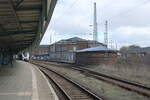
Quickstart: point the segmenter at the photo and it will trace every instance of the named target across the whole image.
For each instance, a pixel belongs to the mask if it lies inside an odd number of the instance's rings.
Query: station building
[[[81,38],[75,37],[72,38],[64,40],[61,40],[49,46],[49,60],[52,61],[68,62],[75,62],[75,54],[77,50],[79,50],[87,48],[95,47],[100,46],[105,46],[105,47],[107,46],[102,43],[96,41],[90,40],[86,40]]]
[[[59,41],[50,45],[41,45],[36,49],[32,52],[32,59],[43,60],[56,61],[60,62],[64,62],[80,64],[95,64],[108,63],[112,63],[116,61],[117,55],[117,51],[112,49],[106,48],[108,47],[104,44],[96,41],[83,39],[82,38],[74,37],[73,38],[62,40]]]

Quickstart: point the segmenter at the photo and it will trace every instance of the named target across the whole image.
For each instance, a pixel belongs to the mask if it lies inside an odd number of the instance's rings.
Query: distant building
[[[133,62],[137,64],[137,63],[148,64],[149,66],[150,62],[150,47],[145,47],[143,48],[134,48],[130,49],[132,48],[122,51],[120,51],[121,56],[120,57],[125,60],[127,61],[125,62],[132,63]]]
[[[40,45],[40,46],[32,51],[31,54],[30,54],[33,59],[36,57],[36,59],[42,57],[41,59],[44,59],[45,55],[47,57],[49,54],[49,45]]]
[[[141,51],[147,53],[145,54],[150,54],[150,47],[144,47],[144,49],[143,47]]]
[[[131,50],[131,48],[127,50],[123,51],[121,51],[119,52],[123,55],[122,56],[126,58],[127,57],[132,57],[139,56],[137,57],[149,56],[150,54],[150,47],[146,47],[142,48],[132,48]]]
[[[63,40],[61,40],[49,46],[49,52],[50,60],[56,61],[69,62],[74,62],[75,60],[75,53],[77,50],[81,50],[82,49],[94,47],[99,46],[107,46],[102,43],[100,43],[96,41],[82,39],[77,37],[74,37],[69,39]]]
[[[76,59],[75,63],[77,64],[86,65],[91,65],[106,64],[112,64],[116,62],[117,61],[116,57],[117,59],[117,50],[110,49],[104,46],[100,46],[96,47],[90,48],[79,50],[76,52]]]

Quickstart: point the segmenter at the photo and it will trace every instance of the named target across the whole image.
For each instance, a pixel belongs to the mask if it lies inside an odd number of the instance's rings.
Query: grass
[[[141,66],[136,65],[136,63],[133,65],[122,64],[114,65],[106,65],[102,64],[102,65],[91,66],[87,66],[87,68],[94,71],[103,73],[118,77],[119,77],[133,81],[144,84],[145,85],[150,87],[150,73],[149,75],[150,70],[150,66],[144,65],[144,64]]]
[[[117,86],[112,85],[102,81],[96,79],[88,76],[86,76],[83,74],[77,71],[71,70],[73,69],[69,69],[62,67],[57,67],[53,65],[50,65],[52,66],[48,66],[52,69],[76,81],[81,84],[90,89],[94,92],[100,95],[105,97],[109,100],[149,100],[149,98],[145,97],[134,92],[129,91],[121,88]]]

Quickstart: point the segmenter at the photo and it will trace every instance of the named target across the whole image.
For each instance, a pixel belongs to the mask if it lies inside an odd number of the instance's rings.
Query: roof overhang
[[[0,50],[7,51],[11,51],[16,53],[20,51],[27,50],[31,50],[37,46],[38,46],[45,32],[50,21],[56,4],[57,0],[0,0]]]

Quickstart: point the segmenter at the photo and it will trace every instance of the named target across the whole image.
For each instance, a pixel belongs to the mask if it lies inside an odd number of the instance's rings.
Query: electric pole
[[[50,46],[52,43],[52,34],[50,32]]]
[[[104,41],[107,47],[108,47],[108,21],[106,21],[105,24],[105,30],[104,37]]]
[[[94,19],[93,24],[93,40],[97,41],[98,40],[97,36],[98,38],[97,31],[97,15],[96,6],[96,2],[94,2],[94,17],[93,21]]]

